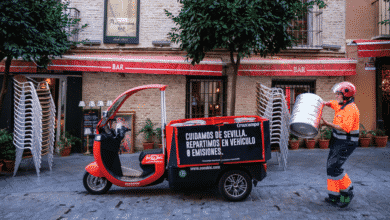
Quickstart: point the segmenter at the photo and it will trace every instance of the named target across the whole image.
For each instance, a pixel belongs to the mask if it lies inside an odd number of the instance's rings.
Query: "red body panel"
[[[97,163],[96,162],[96,161],[91,163],[85,168],[87,172],[96,177],[104,177],[103,173],[101,172],[99,167]]]
[[[144,158],[143,163],[145,160],[145,164],[155,164],[155,173],[151,176],[150,177],[137,182],[128,182],[119,180],[112,176],[103,165],[103,162],[100,156],[101,154],[100,142],[96,141],[95,140],[93,150],[95,159],[97,164],[100,168],[100,170],[104,177],[113,184],[118,186],[125,187],[139,187],[146,186],[158,180],[164,174],[165,170],[165,163],[163,154],[160,154],[148,155]]]

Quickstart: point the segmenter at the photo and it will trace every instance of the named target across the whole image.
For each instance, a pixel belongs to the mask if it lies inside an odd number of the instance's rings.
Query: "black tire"
[[[239,201],[244,199],[248,197],[251,192],[252,188],[252,180],[250,176],[245,172],[240,170],[232,170],[225,172],[220,179],[218,185],[219,191],[225,199],[232,201]]]
[[[87,172],[86,171],[83,180],[83,184],[86,190],[90,193],[96,195],[104,194],[105,193],[111,188],[112,184],[112,183],[107,180],[106,178],[102,177],[96,177],[92,175]]]

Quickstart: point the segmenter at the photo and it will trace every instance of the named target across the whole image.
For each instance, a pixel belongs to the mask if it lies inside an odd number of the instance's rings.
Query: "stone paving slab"
[[[285,172],[278,165],[275,156],[268,164],[268,170],[267,177],[255,187],[249,197],[244,201],[237,203],[225,201],[215,188],[199,190],[173,191],[169,189],[167,181],[155,186],[140,188],[125,188],[114,186],[106,195],[89,195],[83,187],[82,181],[85,166],[94,160],[92,156],[85,156],[81,154],[74,154],[69,157],[54,157],[54,169],[50,172],[44,156],[41,171],[41,177],[37,177],[33,165],[23,160],[21,167],[16,176],[0,175],[0,219],[142,219],[263,219],[390,219],[390,147],[383,148],[357,148],[343,167],[354,183],[355,198],[349,207],[342,209],[330,206],[323,201],[326,196],[326,159],[329,150],[317,149],[310,150],[304,149],[289,151],[288,160],[288,167]],[[129,160],[129,164],[138,165],[138,154],[120,156],[125,160]]]

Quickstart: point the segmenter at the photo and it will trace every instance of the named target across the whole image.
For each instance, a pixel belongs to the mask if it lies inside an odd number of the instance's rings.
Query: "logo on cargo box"
[[[185,170],[180,170],[179,172],[179,176],[182,178],[186,177],[187,173]]]

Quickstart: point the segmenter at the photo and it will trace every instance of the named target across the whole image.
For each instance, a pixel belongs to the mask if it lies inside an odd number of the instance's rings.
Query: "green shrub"
[[[16,148],[13,143],[13,134],[8,132],[6,129],[0,129],[0,158],[2,158],[8,160],[15,160],[16,150]]]

